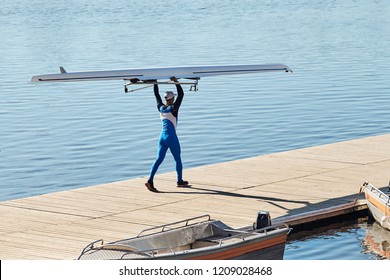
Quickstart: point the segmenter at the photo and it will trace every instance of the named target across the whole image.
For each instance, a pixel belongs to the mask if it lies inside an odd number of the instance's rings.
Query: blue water
[[[390,27],[390,4],[389,0],[299,1],[216,0],[176,1],[161,0],[69,1],[3,0],[0,9],[0,201],[148,175],[150,166],[156,155],[160,124],[152,91],[147,89],[130,94],[123,94],[123,81],[49,84],[33,84],[29,82],[33,75],[58,72],[59,65],[71,72],[76,71],[183,65],[210,65],[268,63],[284,63],[294,70],[294,74],[274,73],[206,78],[200,81],[199,92],[186,94],[179,116],[178,133],[181,140],[183,161],[185,168],[374,135],[390,133],[390,45],[388,40]],[[169,156],[160,168],[160,173],[174,170],[173,158]]]

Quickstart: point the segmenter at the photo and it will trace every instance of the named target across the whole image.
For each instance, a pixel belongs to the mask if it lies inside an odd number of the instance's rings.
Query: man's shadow
[[[185,187],[180,187],[183,191],[163,191],[159,191],[159,193],[170,193],[188,195],[195,194],[199,194],[221,196],[226,196],[240,198],[247,198],[252,199],[258,201],[266,202],[282,209],[287,210],[291,210],[287,208],[280,205],[279,202],[294,203],[303,204],[306,206],[312,205],[308,201],[298,200],[291,200],[273,197],[268,196],[254,195],[250,195],[242,194],[226,191],[209,189],[197,187],[193,187],[192,185],[189,185]],[[184,191],[184,188],[185,189],[198,190],[196,191]]]

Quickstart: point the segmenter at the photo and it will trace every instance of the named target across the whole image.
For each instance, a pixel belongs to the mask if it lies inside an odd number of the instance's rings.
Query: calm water
[[[65,1],[3,0],[0,9],[0,179],[1,185],[0,200],[5,200],[137,177],[147,176],[156,153],[156,142],[160,132],[160,123],[151,89],[125,95],[122,81],[49,84],[31,84],[30,79],[32,75],[58,72],[58,66],[63,66],[69,71],[75,71],[182,65],[269,63],[285,63],[294,70],[294,74],[277,73],[211,78],[200,80],[200,92],[187,94],[180,113],[178,132],[182,145],[184,166],[190,167],[328,143],[390,132],[390,45],[387,39],[390,28],[390,1],[256,1],[223,1],[209,0],[187,1],[142,1],[130,0],[102,1]],[[169,155],[159,171],[164,172],[174,170],[173,159]]]
[[[101,1],[70,1],[2,0],[0,11],[0,201],[148,175],[150,166],[155,158],[157,141],[160,131],[160,123],[151,89],[124,95],[122,81],[49,84],[33,84],[29,82],[33,75],[58,72],[58,66],[74,71],[185,65],[209,65],[264,63],[283,63],[294,69],[294,74],[275,73],[201,79],[199,93],[187,93],[180,112],[178,131],[182,146],[183,161],[185,168],[374,135],[390,133],[390,45],[387,40],[390,28],[390,4],[389,0],[375,1],[354,0],[334,1],[267,1],[247,0],[149,1],[127,0]],[[160,173],[174,170],[173,158],[169,156],[160,169]]]
[[[291,260],[390,260],[390,231],[383,228],[378,224],[369,219],[368,221],[352,221],[330,225],[311,231],[304,232],[294,235],[290,235],[290,240],[286,245],[284,259]]]

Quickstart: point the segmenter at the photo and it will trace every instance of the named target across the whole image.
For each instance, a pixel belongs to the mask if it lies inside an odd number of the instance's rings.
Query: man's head
[[[168,91],[164,93],[164,97],[166,101],[167,104],[169,104],[173,103],[175,94],[173,93],[175,92],[169,91]]]

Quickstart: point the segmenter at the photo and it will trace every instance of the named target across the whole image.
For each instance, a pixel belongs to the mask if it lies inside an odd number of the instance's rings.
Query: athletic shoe
[[[158,192],[158,191],[154,186],[153,181],[148,180],[145,184],[145,185],[149,191],[154,192]]]
[[[187,181],[183,181],[183,180],[179,182],[177,182],[177,187],[188,187],[189,182]]]

